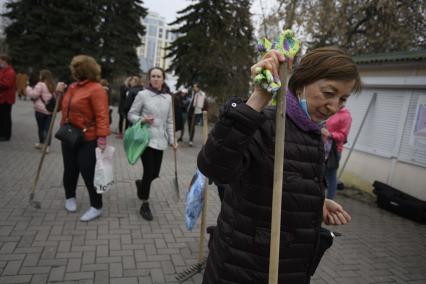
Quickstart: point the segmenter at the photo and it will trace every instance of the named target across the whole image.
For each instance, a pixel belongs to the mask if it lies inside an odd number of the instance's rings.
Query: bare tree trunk
[[[295,18],[295,12],[297,5],[298,0],[291,0],[290,5],[289,3],[290,7],[287,10],[286,21],[285,26],[283,30],[287,29],[291,29],[293,25]]]

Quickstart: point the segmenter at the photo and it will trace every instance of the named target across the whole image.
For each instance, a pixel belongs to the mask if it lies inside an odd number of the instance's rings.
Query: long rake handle
[[[363,118],[359,128],[356,135],[354,139],[348,155],[347,155],[342,167],[340,168],[338,176],[338,179],[340,179],[343,173],[347,163],[353,151],[357,141],[365,122],[373,103],[376,99],[377,95],[377,93],[373,93],[373,95],[370,100],[369,104]]]
[[[200,234],[199,251],[198,262],[200,265],[203,261],[204,257],[204,248],[206,225],[206,218],[208,195],[208,182],[206,177],[204,192],[203,201],[203,205],[201,217]],[[208,136],[208,118],[207,111],[203,111],[203,144],[205,144],[207,140]]]
[[[282,195],[282,186],[284,167],[285,122],[286,118],[286,94],[288,83],[288,63],[286,62],[280,65],[280,79],[283,84],[277,96],[276,125],[275,153],[274,162],[273,196],[272,205],[271,236],[269,272],[269,284],[274,284],[278,283],[279,256],[280,248],[280,235],[281,217]]]
[[[180,194],[178,184],[177,164],[177,149],[175,148],[173,148],[174,158],[174,165],[175,183],[177,197],[178,201],[180,198]],[[175,97],[173,96],[171,96],[172,102],[172,106],[171,104],[172,109],[173,121],[173,142],[175,146],[176,144],[176,125],[175,106]]]
[[[48,141],[50,141],[55,121],[58,108],[62,94],[58,95],[54,109],[52,113],[52,118],[49,127],[46,139],[45,140],[43,146],[42,153],[37,170],[35,177],[33,181],[31,192],[31,196],[32,198],[35,191],[40,175],[45,156],[46,156],[46,152],[48,144]]]

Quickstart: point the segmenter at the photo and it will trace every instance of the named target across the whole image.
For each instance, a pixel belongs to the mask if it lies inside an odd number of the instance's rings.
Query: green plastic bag
[[[127,157],[129,163],[133,165],[137,161],[144,151],[148,145],[150,138],[150,132],[147,125],[142,123],[141,121],[137,121],[133,126],[129,128],[125,131],[124,140],[124,147]]]

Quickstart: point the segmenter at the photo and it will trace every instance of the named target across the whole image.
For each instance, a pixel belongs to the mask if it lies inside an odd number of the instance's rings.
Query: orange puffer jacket
[[[109,110],[107,94],[104,89],[99,83],[85,80],[87,81],[77,82],[70,85],[62,100],[61,106],[62,114],[61,125],[67,122],[82,129],[86,129],[85,134],[85,140],[88,141],[95,140],[99,137],[110,135],[109,120]],[[71,99],[71,106],[68,114],[68,107]]]

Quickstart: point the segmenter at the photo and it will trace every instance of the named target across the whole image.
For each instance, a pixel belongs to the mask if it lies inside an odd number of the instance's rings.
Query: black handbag
[[[55,135],[55,138],[59,139],[63,143],[67,146],[71,148],[76,148],[84,139],[84,133],[87,129],[81,129],[77,127],[72,125],[69,121],[69,116],[72,97],[72,93],[70,97],[67,113],[67,116],[65,120],[65,122],[58,130]]]
[[[329,155],[328,156],[326,163],[326,167],[329,169],[338,169],[339,165],[339,159],[336,142],[332,138],[332,143]]]
[[[313,265],[311,269],[311,276],[313,276],[326,250],[327,250],[332,246],[334,238],[335,237],[341,236],[341,233],[336,232],[332,232],[325,228],[321,227],[320,229],[320,233],[318,246],[313,259]]]
[[[55,137],[61,141],[66,145],[71,148],[75,148],[83,141],[84,137],[84,131],[77,127],[76,127],[69,123],[65,123],[65,124],[61,126],[58,130],[55,135]]]
[[[52,96],[50,100],[46,103],[42,97],[41,95],[40,98],[41,100],[45,106],[47,111],[52,112],[53,112],[56,104],[56,99],[54,95],[52,93]]]

